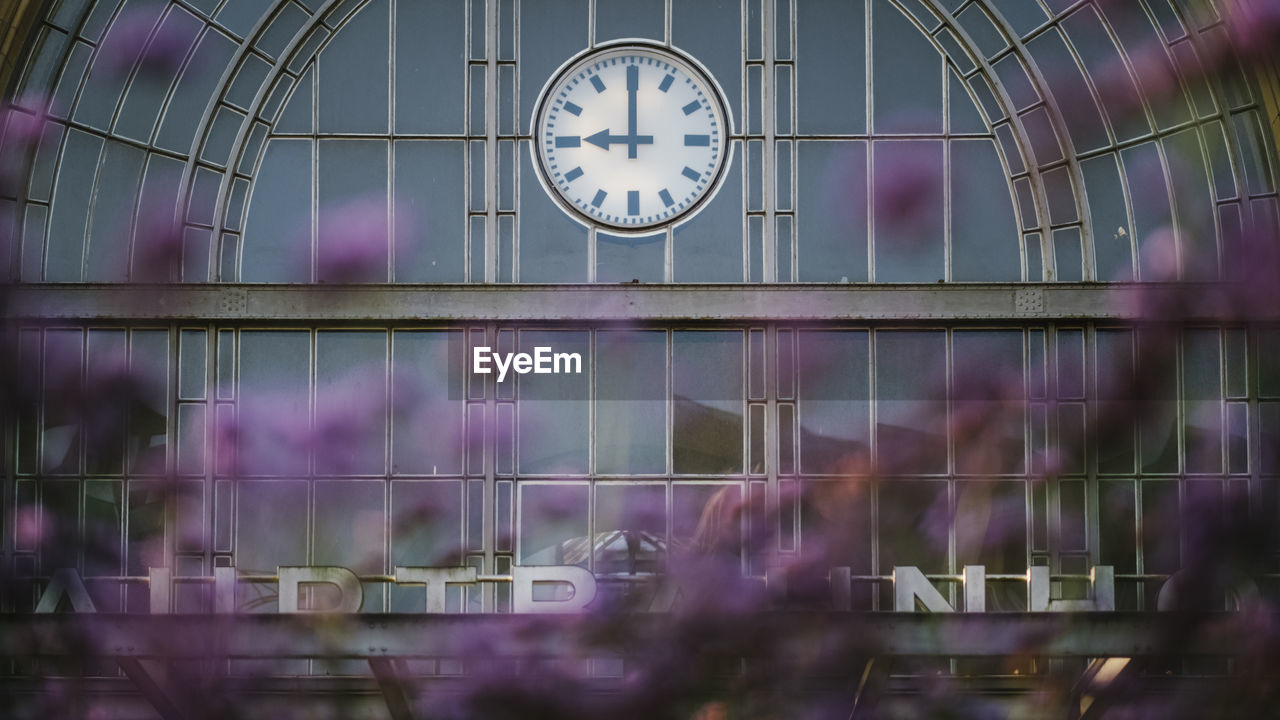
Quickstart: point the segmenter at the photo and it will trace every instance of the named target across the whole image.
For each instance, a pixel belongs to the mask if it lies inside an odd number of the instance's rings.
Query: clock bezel
[[[733,158],[736,128],[734,119],[723,89],[705,65],[689,54],[673,45],[640,38],[624,38],[600,43],[580,51],[561,64],[544,84],[535,101],[531,121],[530,151],[539,182],[545,191],[558,206],[576,221],[590,229],[603,229],[611,234],[630,236],[650,236],[687,222],[699,213],[719,192]],[[726,127],[724,145],[715,172],[705,191],[688,207],[671,217],[647,225],[615,224],[587,214],[562,195],[552,180],[538,144],[545,112],[552,97],[552,90],[573,73],[589,63],[594,57],[631,48],[666,56],[688,67],[699,81],[708,89],[706,96],[712,98],[720,110]]]

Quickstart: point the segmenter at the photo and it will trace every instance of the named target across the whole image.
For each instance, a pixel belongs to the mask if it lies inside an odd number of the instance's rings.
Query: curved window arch
[[[746,282],[1117,281],[1218,278],[1243,232],[1277,227],[1273,140],[1265,130],[1261,100],[1230,51],[1223,15],[1168,2],[1065,5],[1007,1],[877,0],[840,4],[800,0],[765,43],[750,13],[675,2],[667,29],[659,2],[587,13],[587,0],[510,13],[497,38],[488,38],[483,13],[465,3],[418,4],[392,0],[284,0],[276,3],[92,3],[80,10],[54,8],[37,28],[15,90],[14,122],[40,124],[36,139],[22,148],[15,203],[22,241],[12,266],[21,281],[290,281],[448,282],[713,281]],[[526,150],[527,117],[534,96],[560,54],[630,32],[672,42],[703,60],[727,89],[736,123],[730,179],[703,215],[667,234],[634,242],[584,228],[562,215],[541,192]],[[426,28],[452,28],[442,43],[414,42]],[[904,207],[913,221],[900,228],[884,222]]]

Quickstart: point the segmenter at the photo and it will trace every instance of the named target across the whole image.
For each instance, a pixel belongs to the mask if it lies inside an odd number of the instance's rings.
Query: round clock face
[[[726,160],[730,127],[721,91],[696,62],[662,47],[630,43],[592,51],[570,62],[543,90],[535,117],[535,156],[545,184],[560,204],[586,222],[623,232],[643,232],[687,218],[709,198],[719,183]]]

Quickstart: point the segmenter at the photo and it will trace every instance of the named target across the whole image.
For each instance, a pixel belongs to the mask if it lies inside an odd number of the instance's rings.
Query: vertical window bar
[[[763,81],[761,97],[764,143],[764,160],[762,168],[765,216],[764,227],[764,254],[762,271],[765,282],[775,282],[779,279],[775,262],[776,240],[774,233],[775,217],[775,191],[773,179],[775,175],[775,98],[774,39],[777,20],[773,0],[763,0],[761,18],[762,55],[764,64],[762,73]],[[789,34],[789,17],[784,20]]]
[[[484,282],[491,283],[497,279],[497,249],[498,174],[498,151],[497,138],[499,131],[498,72],[500,9],[498,0],[486,0],[487,46],[495,51],[488,52],[484,90],[486,100],[485,105],[484,131],[487,141],[485,149],[485,167],[488,172],[487,193],[489,200],[487,204],[486,255]]]

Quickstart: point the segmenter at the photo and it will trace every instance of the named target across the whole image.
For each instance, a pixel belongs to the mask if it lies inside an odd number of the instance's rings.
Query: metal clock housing
[[[713,197],[722,180],[731,150],[732,120],[718,84],[696,60],[668,46],[627,39],[597,47],[572,58],[546,84],[535,107],[532,152],[543,185],[558,204],[582,223],[625,234],[646,234],[690,218]]]

